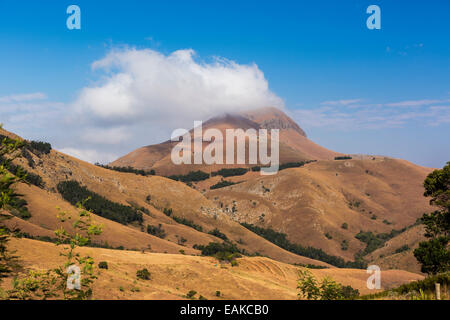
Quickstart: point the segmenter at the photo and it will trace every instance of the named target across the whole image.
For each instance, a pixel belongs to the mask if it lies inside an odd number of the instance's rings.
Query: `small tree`
[[[136,276],[138,279],[145,280],[150,280],[151,276],[150,272],[145,268],[141,270],[139,270],[136,272]]]
[[[317,280],[316,279],[309,270],[305,270],[305,271],[300,270],[299,272],[299,276],[297,288],[302,292],[298,294],[299,298],[302,297],[306,298],[308,300],[315,300],[319,299],[320,295],[320,291]]]
[[[425,227],[425,236],[430,240],[419,243],[419,247],[414,250],[414,255],[420,264],[422,265],[421,270],[426,273],[433,274],[449,271],[450,267],[450,252],[449,248],[450,234],[450,161],[443,169],[433,171],[428,175],[424,182],[425,191],[424,196],[431,197],[430,204],[438,207],[439,209],[429,214],[424,214],[421,220]]]
[[[300,289],[300,293],[298,295],[299,298],[304,298],[308,300],[334,300],[353,299],[359,295],[359,291],[354,289],[350,286],[344,286],[334,281],[331,277],[326,277],[319,283],[309,270],[303,270],[305,271],[300,270],[297,288]]]
[[[92,284],[97,277],[93,274],[94,262],[93,258],[88,255],[83,256],[75,249],[90,244],[93,236],[101,234],[102,230],[102,226],[94,223],[92,220],[92,213],[83,207],[84,202],[77,204],[78,211],[76,216],[71,215],[66,212],[59,209],[58,217],[62,223],[69,220],[73,221],[72,225],[75,230],[75,234],[71,234],[62,226],[54,232],[57,238],[57,245],[65,245],[60,255],[66,257],[65,263],[57,268],[48,270],[30,270],[27,276],[13,281],[13,289],[8,292],[10,299],[45,299],[53,297],[58,297],[62,294],[64,299],[69,300],[84,300],[92,297]],[[76,286],[68,285],[73,279]],[[77,280],[79,276],[79,287]]]

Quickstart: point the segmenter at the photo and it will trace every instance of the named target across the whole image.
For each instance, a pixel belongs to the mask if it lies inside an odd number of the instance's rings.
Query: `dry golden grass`
[[[298,267],[262,257],[245,257],[238,260],[239,266],[232,267],[228,264],[221,265],[215,258],[175,254],[149,253],[93,248],[78,248],[79,252],[91,255],[97,263],[105,260],[108,264],[108,269],[96,269],[98,276],[94,289],[94,299],[184,299],[184,295],[190,290],[194,290],[208,299],[297,299],[297,277]],[[42,269],[54,268],[63,262],[62,257],[58,255],[62,248],[50,243],[26,239],[12,239],[10,243],[10,249],[15,250],[25,268]],[[328,276],[345,285],[351,285],[363,294],[374,293],[366,288],[366,281],[368,276],[364,270],[348,269],[312,269],[311,272],[319,279]],[[400,270],[381,271],[382,289],[392,288],[404,283],[423,278],[423,276]],[[136,280],[136,271],[145,267],[151,272],[151,281]],[[3,286],[7,287],[11,279],[5,279]],[[216,291],[221,291],[221,298],[216,297]]]

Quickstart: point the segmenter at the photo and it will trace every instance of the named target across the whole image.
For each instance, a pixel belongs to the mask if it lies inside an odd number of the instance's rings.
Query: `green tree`
[[[14,190],[13,185],[20,181],[24,181],[25,176],[23,171],[19,170],[16,176],[8,171],[8,163],[19,156],[18,150],[24,146],[23,142],[4,137],[0,145],[0,159],[2,159],[2,163],[0,165],[0,279],[9,276],[19,265],[17,261],[17,257],[13,255],[15,253],[8,251],[9,233],[8,228],[1,222],[12,217],[8,212],[13,208],[13,204],[16,202],[19,195]]]
[[[443,169],[436,170],[429,174],[424,182],[425,191],[423,196],[431,197],[430,204],[438,207],[438,210],[428,214],[424,214],[421,220],[425,227],[425,236],[430,240],[419,243],[419,247],[414,250],[414,255],[420,264],[422,265],[421,270],[426,273],[433,274],[449,271],[450,267],[450,252],[449,248],[450,234],[450,163],[449,161]]]
[[[300,270],[297,288],[301,290],[298,294],[298,298],[304,298],[308,300],[335,300],[354,299],[359,296],[359,290],[354,289],[350,286],[343,286],[335,281],[331,277],[326,277],[320,282],[316,279],[308,269],[304,270],[305,271]]]
[[[300,289],[300,293],[298,294],[299,298],[302,297],[307,299],[308,300],[315,300],[319,299],[320,295],[320,289],[318,283],[316,279],[309,270],[305,270],[305,271],[300,270],[299,273],[299,277],[298,282],[297,289]]]
[[[65,263],[57,268],[48,270],[30,270],[26,276],[21,278],[15,278],[13,282],[13,289],[8,291],[8,299],[14,299],[26,300],[33,299],[44,299],[61,296],[67,300],[85,300],[92,297],[92,284],[97,277],[94,274],[94,259],[88,255],[82,255],[75,249],[90,244],[93,236],[101,234],[102,230],[102,226],[95,223],[92,219],[92,213],[87,210],[83,207],[83,202],[77,205],[77,214],[73,215],[59,209],[58,217],[61,222],[71,221],[75,233],[70,233],[62,226],[54,232],[57,238],[57,245],[64,245],[63,249],[60,255],[66,258]],[[80,269],[80,288],[70,288],[68,285],[68,280],[72,275],[69,271],[73,265]]]

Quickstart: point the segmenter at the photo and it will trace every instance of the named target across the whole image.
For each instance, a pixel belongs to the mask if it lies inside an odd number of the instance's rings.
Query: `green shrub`
[[[164,208],[163,211],[163,212],[165,215],[170,217],[172,215],[173,211],[171,208],[167,209],[168,208]]]
[[[401,246],[402,247],[396,249],[395,252],[395,253],[399,253],[404,252],[409,250],[411,248],[407,245],[405,245]]]
[[[190,290],[186,295],[186,297],[190,299],[194,299],[194,297],[197,293],[196,291],[192,290]]]
[[[219,260],[224,261],[232,262],[235,258],[239,258],[243,252],[234,244],[228,241],[222,242],[224,243],[210,242],[207,246],[201,245],[194,245],[193,248],[196,249],[201,250],[202,255],[207,256],[212,256]]]
[[[98,267],[101,269],[108,269],[108,265],[106,261],[101,261],[100,263],[99,261]]]
[[[341,228],[347,230],[348,228],[348,224],[347,223],[343,223],[341,226]]]
[[[203,230],[201,226],[196,224],[191,220],[185,218],[181,218],[173,215],[174,216],[171,216],[173,220],[177,222],[178,223],[188,226],[198,231],[202,232]]]
[[[39,153],[46,154],[50,153],[50,152],[52,148],[50,143],[39,141],[32,141],[29,143],[29,147],[33,150],[31,151],[36,151]]]
[[[145,268],[141,269],[136,272],[136,276],[138,279],[145,280],[149,280],[151,279],[151,275],[149,271]]]
[[[227,236],[223,233],[217,228],[215,228],[215,229],[207,233],[217,237],[222,239],[223,240],[228,240]]]
[[[285,169],[299,167],[303,166],[308,162],[301,161],[303,162],[291,162],[282,164],[279,166],[279,170],[283,170]]]
[[[147,233],[151,234],[152,235],[156,236],[163,239],[164,238],[166,237],[166,234],[160,223],[157,227],[151,225],[147,225]]]
[[[223,180],[215,184],[210,187],[211,190],[216,189],[217,189],[233,185],[237,184],[234,182]]]

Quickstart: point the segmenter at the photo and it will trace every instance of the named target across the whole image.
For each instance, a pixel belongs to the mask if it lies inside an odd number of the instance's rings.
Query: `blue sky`
[[[93,104],[104,90],[92,97],[88,88],[109,88],[117,85],[117,74],[126,74],[132,78],[149,79],[141,74],[136,75],[129,62],[149,73],[161,63],[173,71],[172,59],[152,58],[155,52],[166,58],[178,50],[189,49],[195,50],[188,68],[202,66],[202,77],[229,77],[251,90],[251,101],[244,97],[230,109],[234,110],[245,103],[274,102],[274,94],[313,141],[339,152],[379,154],[403,158],[425,166],[442,167],[450,158],[450,50],[449,1],[185,1],[0,1],[0,121],[9,129],[27,138],[48,140],[56,147],[90,160],[106,161],[140,146],[158,142],[168,134],[160,125],[170,113],[161,113],[161,109],[182,108],[196,114],[198,100],[188,100],[197,89],[200,95],[206,88],[190,87],[190,91],[182,93],[186,106],[160,95],[160,91],[179,88],[161,87],[154,97],[152,92],[134,96],[135,88],[127,86],[128,100],[147,105],[150,111],[137,108],[116,117],[104,116],[107,111]],[[82,30],[67,30],[66,25],[66,7],[76,3],[81,9]],[[366,7],[376,3],[381,9],[381,30],[369,30],[366,26]],[[215,66],[217,56],[227,60],[225,75]],[[97,137],[106,133],[115,141],[104,141]],[[260,89],[264,84],[258,76],[262,72],[269,89]],[[115,63],[105,61],[112,53]],[[224,109],[218,103],[213,111]],[[163,83],[181,80],[170,78]],[[210,74],[208,66],[216,70]]]

